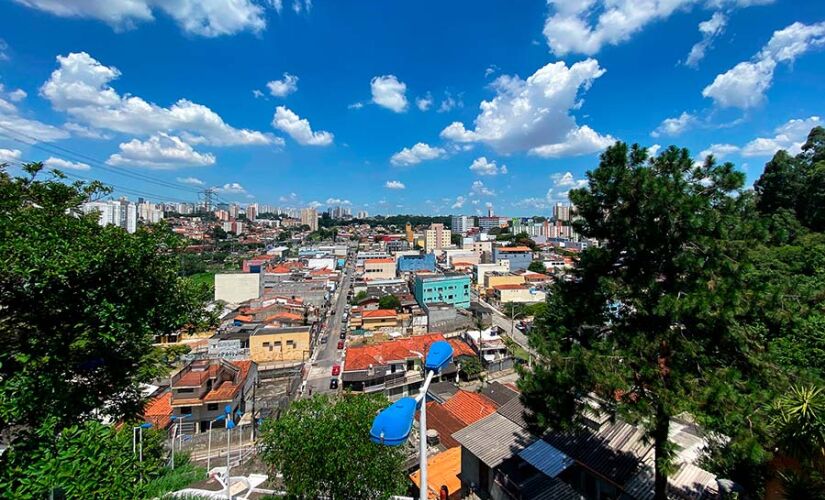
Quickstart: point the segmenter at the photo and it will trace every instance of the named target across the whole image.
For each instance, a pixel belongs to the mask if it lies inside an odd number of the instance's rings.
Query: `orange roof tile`
[[[351,346],[347,349],[344,367],[345,371],[352,371],[367,370],[370,365],[376,366],[385,365],[393,361],[400,361],[419,356],[414,352],[426,353],[432,343],[439,340],[444,340],[443,335],[439,333],[422,335],[397,339],[372,345]]]
[[[459,447],[461,445],[451,435],[467,426],[464,423],[456,418],[453,414],[448,411],[440,404],[434,401],[429,401],[427,404],[427,425],[428,429],[435,429],[439,434],[439,441],[444,447],[449,448]],[[416,411],[416,419],[420,419],[420,411]]]
[[[266,322],[285,321],[303,321],[303,316],[298,314],[284,311],[268,317],[266,318]]]
[[[492,400],[482,394],[471,392],[464,390],[460,390],[455,394],[442,406],[466,425],[470,425],[475,422],[495,412],[497,407]]]
[[[532,252],[532,251],[529,247],[525,246],[518,246],[514,247],[501,247],[497,248],[498,252]]]
[[[246,322],[251,322],[255,319],[252,316],[248,315],[236,315],[234,319],[237,321]]]
[[[520,284],[502,284],[500,285],[495,285],[491,288],[498,290],[513,290],[528,289],[528,287],[524,285]]]
[[[374,264],[382,263],[386,264],[387,263],[395,263],[394,259],[390,258],[371,258],[369,259],[365,259],[364,263],[376,263]]]
[[[427,493],[428,499],[438,500],[440,497],[440,490],[442,485],[447,487],[448,493],[453,494],[461,490],[461,482],[458,475],[461,471],[461,447],[455,447],[427,458]],[[420,489],[420,470],[409,475],[411,479]]]
[[[225,381],[208,393],[203,399],[205,401],[228,401],[233,399],[235,395],[246,382],[250,368],[253,362],[248,360],[230,362],[241,370],[237,379],[238,383],[234,383],[230,381]]]
[[[471,346],[462,340],[457,338],[452,338],[447,340],[453,348],[453,356],[456,357],[464,355],[467,356],[477,356],[476,352],[472,348]]]
[[[371,310],[363,311],[362,316],[364,318],[375,318],[396,317],[397,315],[396,311],[392,309],[379,309],[375,310]]]
[[[164,429],[170,424],[172,412],[171,403],[172,392],[168,391],[164,393],[148,402],[145,408],[143,416],[145,421],[151,423],[157,428]]]

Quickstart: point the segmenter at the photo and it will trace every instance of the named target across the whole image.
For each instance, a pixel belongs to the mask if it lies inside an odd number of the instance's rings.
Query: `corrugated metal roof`
[[[573,459],[543,440],[538,440],[520,452],[519,456],[534,467],[550,477],[555,477],[568,467],[574,463]]]
[[[714,475],[700,468],[690,464],[682,464],[677,471],[668,477],[668,498],[684,500],[701,500],[713,498],[717,498],[718,492],[718,486]],[[626,492],[638,500],[652,500],[654,496],[654,471],[649,465],[641,469],[640,472],[625,485]]]
[[[533,479],[522,485],[520,489],[520,498],[524,500],[585,500],[583,496],[574,490],[571,486],[559,479],[539,475]]]
[[[537,438],[518,425],[497,413],[492,414],[453,434],[453,438],[471,453],[491,468],[498,466],[503,461],[511,457],[533,443]]]
[[[482,388],[481,393],[495,402],[498,406],[502,406],[514,398],[518,396],[518,393],[510,388],[496,381],[488,384]]]

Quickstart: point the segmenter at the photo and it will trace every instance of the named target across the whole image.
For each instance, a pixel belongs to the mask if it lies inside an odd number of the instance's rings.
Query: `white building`
[[[99,212],[99,217],[98,223],[102,226],[113,225],[123,228],[129,233],[134,233],[137,228],[137,218],[138,220],[137,206],[125,199],[119,200],[112,200],[104,202],[91,202],[85,203],[81,206],[81,210],[86,214],[94,212]]]
[[[460,234],[466,234],[471,226],[471,222],[470,218],[465,215],[455,215],[451,217],[451,223],[450,227],[452,232]]]

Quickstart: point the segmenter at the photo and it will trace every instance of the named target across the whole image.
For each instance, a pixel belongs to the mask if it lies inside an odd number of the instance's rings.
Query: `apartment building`
[[[467,233],[469,229],[472,225],[472,219],[465,215],[455,215],[451,217],[451,221],[450,228],[452,232],[463,235]]]
[[[527,269],[532,261],[532,251],[529,247],[523,246],[518,246],[514,247],[497,247],[493,249],[493,260],[497,263],[505,260],[509,261],[509,266],[511,271]]]
[[[379,280],[392,279],[396,277],[396,261],[392,258],[373,258],[364,260],[364,278],[367,280]]]
[[[414,290],[414,294],[419,304],[423,307],[431,303],[446,303],[452,305],[457,308],[467,308],[470,304],[470,277],[465,274],[451,273],[453,274],[433,275],[417,275],[415,279]]]
[[[436,250],[440,250],[451,246],[451,231],[445,228],[443,224],[438,223],[431,224],[429,229],[425,230],[425,251],[430,253]]]
[[[317,210],[313,208],[302,208],[300,214],[300,218],[301,224],[309,226],[311,231],[318,231],[318,217]]]

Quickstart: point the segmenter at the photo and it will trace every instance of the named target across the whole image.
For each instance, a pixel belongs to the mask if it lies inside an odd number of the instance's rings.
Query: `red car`
[[[340,340],[337,345],[338,350],[339,349],[343,349],[344,347],[344,341],[342,340]]]
[[[336,364],[332,368],[332,376],[337,376],[339,375],[341,370],[341,366]]]

